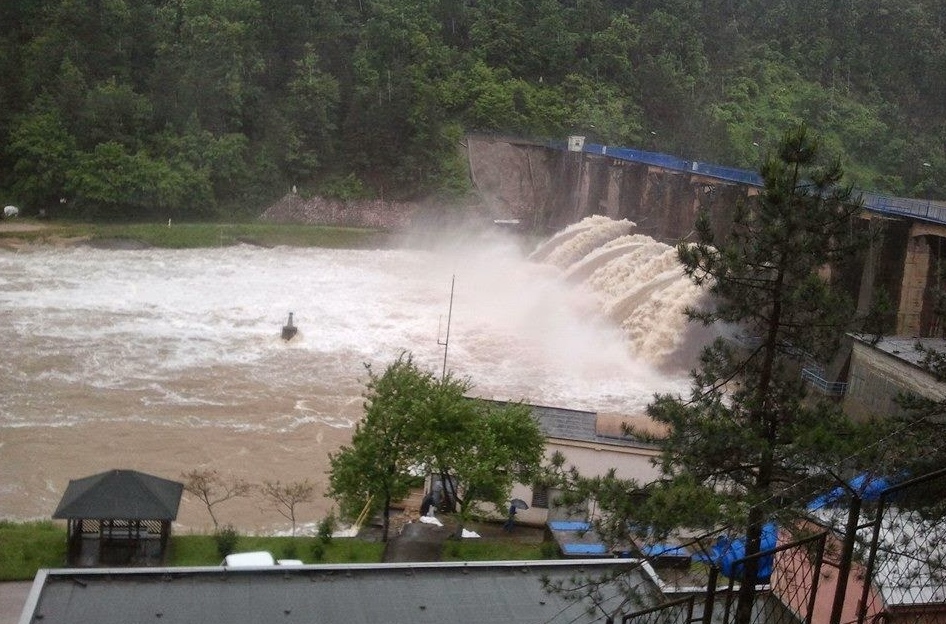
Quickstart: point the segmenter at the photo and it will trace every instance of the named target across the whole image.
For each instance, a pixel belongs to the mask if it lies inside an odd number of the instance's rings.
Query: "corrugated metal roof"
[[[40,618],[44,624],[124,624],[132,622],[231,624],[309,622],[323,624],[468,624],[486,622],[521,624],[577,624],[603,621],[600,609],[589,616],[586,603],[574,603],[558,593],[547,593],[541,579],[566,580],[577,574],[603,574],[621,568],[628,570],[627,578],[647,596],[657,591],[655,583],[634,562],[614,559],[605,561],[452,563],[279,567],[233,570],[218,568],[177,568],[158,570],[61,570],[39,573],[22,621],[31,622]],[[623,596],[616,588],[605,585],[602,606],[610,611],[618,608]]]
[[[172,520],[176,518],[184,484],[132,470],[111,470],[70,482],[52,518],[61,519]]]
[[[553,407],[532,405],[532,413],[537,420],[543,433],[548,437],[556,439],[614,445],[639,447],[649,445],[621,431],[620,425],[611,426],[615,417],[608,416],[607,426],[602,427],[597,413],[593,412]]]

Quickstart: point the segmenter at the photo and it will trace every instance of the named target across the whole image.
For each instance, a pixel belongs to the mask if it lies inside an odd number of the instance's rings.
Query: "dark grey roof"
[[[276,566],[255,569],[181,568],[122,570],[70,570],[40,571],[20,621],[50,624],[125,624],[132,622],[227,624],[314,622],[321,624],[468,624],[490,622],[517,624],[586,624],[603,621],[600,609],[588,616],[586,603],[572,603],[560,594],[545,591],[541,579],[566,580],[579,573],[602,574],[619,568],[628,570],[627,579],[639,587],[642,595],[649,596],[658,590],[655,582],[630,560],[554,561],[519,562]],[[603,588],[603,606],[610,611],[616,609],[623,598],[614,586]]]
[[[112,470],[70,482],[52,518],[61,519],[172,520],[176,519],[184,484],[132,470]]]
[[[539,405],[526,404],[532,410],[532,414],[538,423],[541,431],[546,437],[563,440],[639,447],[645,444],[629,435],[607,435],[599,433],[597,425],[598,414],[595,412]],[[508,405],[508,401],[485,399],[477,399],[484,401],[501,405]]]
[[[917,345],[921,345],[924,350],[942,353],[946,350],[946,340],[939,338],[922,338],[902,336],[885,336],[872,346],[876,349],[920,368],[924,368],[923,362],[927,354],[923,350],[917,349]],[[853,337],[860,342],[870,345],[870,341],[860,336]]]
[[[556,439],[614,445],[639,447],[648,445],[630,435],[607,435],[600,432],[598,425],[598,414],[594,412],[546,406],[530,405],[533,415],[537,420],[542,431],[547,437]]]
[[[534,417],[538,420],[541,429],[545,435],[549,437],[570,440],[595,442],[599,436],[596,432],[596,413],[585,411],[552,407],[531,405]]]

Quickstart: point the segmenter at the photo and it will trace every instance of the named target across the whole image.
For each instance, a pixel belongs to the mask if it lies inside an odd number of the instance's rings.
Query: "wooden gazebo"
[[[176,518],[184,484],[132,470],[113,470],[76,480],[71,480],[52,518],[68,520],[68,565],[82,567],[128,565],[140,566],[163,565],[171,532],[171,524]]]

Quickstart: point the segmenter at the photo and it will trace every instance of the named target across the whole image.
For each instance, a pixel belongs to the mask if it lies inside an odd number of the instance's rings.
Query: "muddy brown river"
[[[406,350],[423,366],[441,373],[452,279],[455,283],[447,361],[449,370],[472,381],[474,395],[597,411],[640,413],[655,392],[685,390],[685,373],[656,370],[659,349],[651,345],[664,332],[670,341],[679,335],[681,295],[673,291],[654,303],[650,330],[609,316],[608,297],[615,298],[613,283],[598,292],[583,281],[569,280],[561,268],[529,260],[517,245],[497,237],[445,245],[439,250],[331,250],[240,246],[197,250],[109,250],[80,246],[0,250],[0,518],[50,518],[69,480],[116,468],[136,469],[174,480],[194,468],[207,467],[253,482],[312,480],[320,496],[298,510],[301,524],[314,526],[333,506],[324,495],[329,454],[347,442],[361,413],[366,363],[380,370]],[[288,523],[258,496],[224,503],[217,508],[221,521],[255,534],[285,531]],[[209,516],[198,503],[185,494],[175,531],[205,531],[211,526]],[[300,334],[284,342],[279,333],[291,311]]]

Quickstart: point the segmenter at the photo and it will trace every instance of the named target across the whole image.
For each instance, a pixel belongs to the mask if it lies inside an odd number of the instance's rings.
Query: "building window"
[[[548,509],[549,505],[549,494],[550,488],[545,485],[537,484],[533,486],[531,504],[532,507]]]

